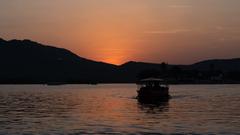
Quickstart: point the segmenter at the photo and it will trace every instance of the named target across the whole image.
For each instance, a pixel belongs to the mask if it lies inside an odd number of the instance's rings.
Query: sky
[[[68,49],[80,56],[90,59],[116,64],[121,64],[130,61],[139,61],[159,63],[164,62],[175,64],[189,64],[208,59],[240,57],[240,0],[37,0],[0,0],[0,37],[7,40],[14,39],[30,39],[45,44]]]

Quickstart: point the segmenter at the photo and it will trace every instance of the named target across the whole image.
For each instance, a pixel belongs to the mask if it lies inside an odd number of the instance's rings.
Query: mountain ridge
[[[74,83],[89,83],[93,82],[106,83],[123,83],[136,82],[138,75],[142,72],[151,70],[151,72],[158,71],[159,75],[160,76],[168,74],[168,78],[172,78],[176,76],[176,72],[181,72],[180,77],[182,78],[190,73],[190,76],[195,77],[195,71],[201,72],[203,74],[208,71],[221,71],[221,73],[226,72],[230,72],[234,71],[238,72],[240,68],[240,58],[226,59],[216,59],[201,61],[193,64],[187,65],[170,65],[166,63],[154,63],[130,61],[118,66],[116,65],[103,62],[99,62],[81,57],[66,49],[62,48],[55,47],[48,45],[44,45],[40,43],[25,39],[23,40],[11,40],[7,41],[0,38],[0,83],[47,83],[51,82]],[[183,70],[186,73],[182,73]]]

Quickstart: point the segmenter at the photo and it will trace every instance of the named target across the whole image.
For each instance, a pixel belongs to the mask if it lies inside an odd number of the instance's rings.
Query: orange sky
[[[0,37],[7,39],[31,39],[39,42],[69,49],[80,56],[100,61],[116,64],[121,64],[131,60],[138,61],[155,62],[159,63],[163,61],[170,63],[182,64],[191,63],[205,59],[214,58],[225,58],[240,57],[239,53],[240,47],[240,13],[240,0],[203,0],[199,1],[193,0],[102,0],[44,0],[39,1],[27,0],[0,0]]]

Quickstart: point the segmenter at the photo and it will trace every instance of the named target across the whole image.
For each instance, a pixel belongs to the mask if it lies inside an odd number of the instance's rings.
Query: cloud
[[[189,5],[170,5],[167,7],[172,8],[191,8],[193,6]]]
[[[147,34],[174,34],[181,33],[190,32],[193,30],[191,29],[177,29],[173,30],[162,30],[148,31],[144,32]]]

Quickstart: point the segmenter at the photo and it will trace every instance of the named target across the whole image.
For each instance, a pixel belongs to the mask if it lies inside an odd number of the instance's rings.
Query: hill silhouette
[[[209,68],[214,68],[216,70],[227,71],[225,72],[230,71],[239,71],[240,69],[240,58],[236,58],[234,59],[222,59],[208,60],[199,62],[192,65],[191,66],[192,69],[198,69],[205,70],[209,70]]]
[[[0,70],[0,82],[13,83],[36,83],[59,82],[63,82],[67,83],[70,82],[83,83],[91,81],[99,80],[108,81],[109,76],[117,66],[109,64],[94,61],[82,58],[69,51],[65,49],[48,46],[44,45],[28,40],[12,40],[8,41],[0,40],[0,61],[1,65]]]
[[[240,59],[216,60],[209,60],[200,62],[190,65],[170,65],[166,63],[157,64],[153,63],[135,62],[131,61],[119,66],[102,62],[98,62],[80,57],[68,50],[51,46],[45,45],[29,40],[13,40],[7,41],[0,38],[0,83],[5,84],[25,84],[64,83],[126,83],[135,82],[139,79],[153,75],[163,77],[168,79],[174,83],[193,83],[194,79],[199,81],[194,81],[196,83],[202,83],[199,80],[203,80],[207,83],[215,77],[219,77],[220,75],[224,75],[225,82],[239,82]]]

